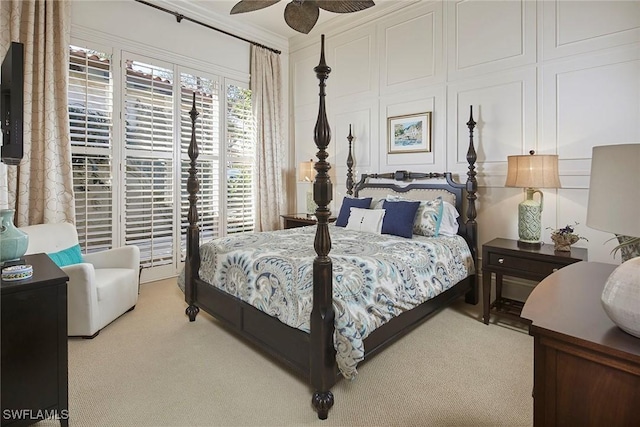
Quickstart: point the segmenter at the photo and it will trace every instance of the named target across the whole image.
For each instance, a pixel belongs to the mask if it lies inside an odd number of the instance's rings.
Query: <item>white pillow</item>
[[[439,233],[441,235],[449,236],[453,236],[457,235],[459,226],[457,219],[460,216],[454,205],[444,200],[443,211],[443,216],[440,224]]]
[[[369,232],[379,234],[381,234],[383,219],[386,211],[383,209],[365,209],[352,207],[350,210],[350,215],[347,224],[345,228],[348,229]]]

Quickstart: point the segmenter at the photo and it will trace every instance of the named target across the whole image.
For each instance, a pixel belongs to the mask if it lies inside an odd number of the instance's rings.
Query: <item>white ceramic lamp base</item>
[[[636,257],[623,263],[615,269],[608,279],[601,297],[603,306],[606,313],[613,322],[626,332],[632,335],[640,338],[640,257]]]

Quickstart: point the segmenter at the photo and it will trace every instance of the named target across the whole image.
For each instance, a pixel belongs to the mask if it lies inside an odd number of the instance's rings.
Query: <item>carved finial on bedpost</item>
[[[349,134],[347,137],[349,143],[348,150],[347,163],[346,161],[347,167],[347,182],[346,180],[347,194],[349,195],[353,195],[353,188],[354,184],[353,175],[353,169],[352,169],[354,162],[352,154],[352,142],[354,138],[352,134],[352,127],[350,123],[349,128]]]
[[[335,351],[333,347],[334,321],[332,282],[333,278],[331,257],[327,256],[331,248],[331,242],[328,226],[329,211],[328,206],[332,199],[332,186],[328,172],[332,166],[325,160],[328,156],[327,149],[331,136],[325,108],[325,83],[331,70],[325,63],[324,54],[324,36],[322,34],[320,64],[314,68],[319,82],[319,108],[317,121],[314,131],[314,139],[318,149],[317,155],[318,159],[314,166],[317,173],[313,188],[314,200],[317,205],[316,213],[317,223],[314,247],[317,255],[313,263],[313,304],[310,322],[310,380],[314,391],[312,403],[320,419],[326,419],[334,401],[330,388],[335,381]]]
[[[469,165],[467,173],[468,177],[466,185],[468,206],[467,207],[467,219],[466,224],[468,236],[472,236],[473,241],[468,242],[477,268],[478,254],[477,229],[477,224],[475,219],[477,215],[475,203],[477,188],[477,184],[475,167],[475,163],[477,159],[477,155],[474,147],[473,134],[476,123],[473,118],[473,107],[470,105],[470,117],[467,123],[469,130],[469,146],[466,158]],[[466,302],[474,304],[478,303],[478,277],[476,273],[475,290],[467,294],[465,297]]]
[[[190,321],[194,321],[199,311],[198,307],[194,305],[196,298],[196,288],[195,281],[198,277],[199,273],[200,260],[199,249],[199,235],[197,205],[197,194],[199,190],[199,181],[197,177],[197,170],[196,163],[199,153],[197,142],[195,136],[195,123],[199,114],[196,108],[196,94],[194,90],[192,108],[189,113],[192,122],[191,137],[190,143],[188,149],[188,155],[190,159],[190,166],[188,170],[187,189],[189,194],[188,199],[189,203],[188,218],[189,225],[187,231],[186,244],[185,283],[185,300],[188,306],[185,312],[189,317]]]

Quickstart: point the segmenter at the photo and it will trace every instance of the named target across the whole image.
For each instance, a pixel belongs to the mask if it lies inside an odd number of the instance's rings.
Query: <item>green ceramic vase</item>
[[[28,235],[16,227],[13,222],[14,210],[10,209],[0,210],[1,221],[0,234],[0,261],[3,262],[20,258],[25,254],[28,246]]]

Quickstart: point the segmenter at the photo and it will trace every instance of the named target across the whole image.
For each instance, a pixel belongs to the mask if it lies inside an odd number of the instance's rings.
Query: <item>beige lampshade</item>
[[[558,155],[537,155],[532,152],[528,155],[520,155],[508,156],[508,168],[505,186],[509,187],[530,188],[560,188],[558,168]]]
[[[586,225],[592,228],[616,234],[640,238],[640,143],[625,144],[593,147],[587,216]]]
[[[298,169],[298,181],[303,182],[311,182],[314,180],[316,173],[313,160],[304,162],[300,162]]]

